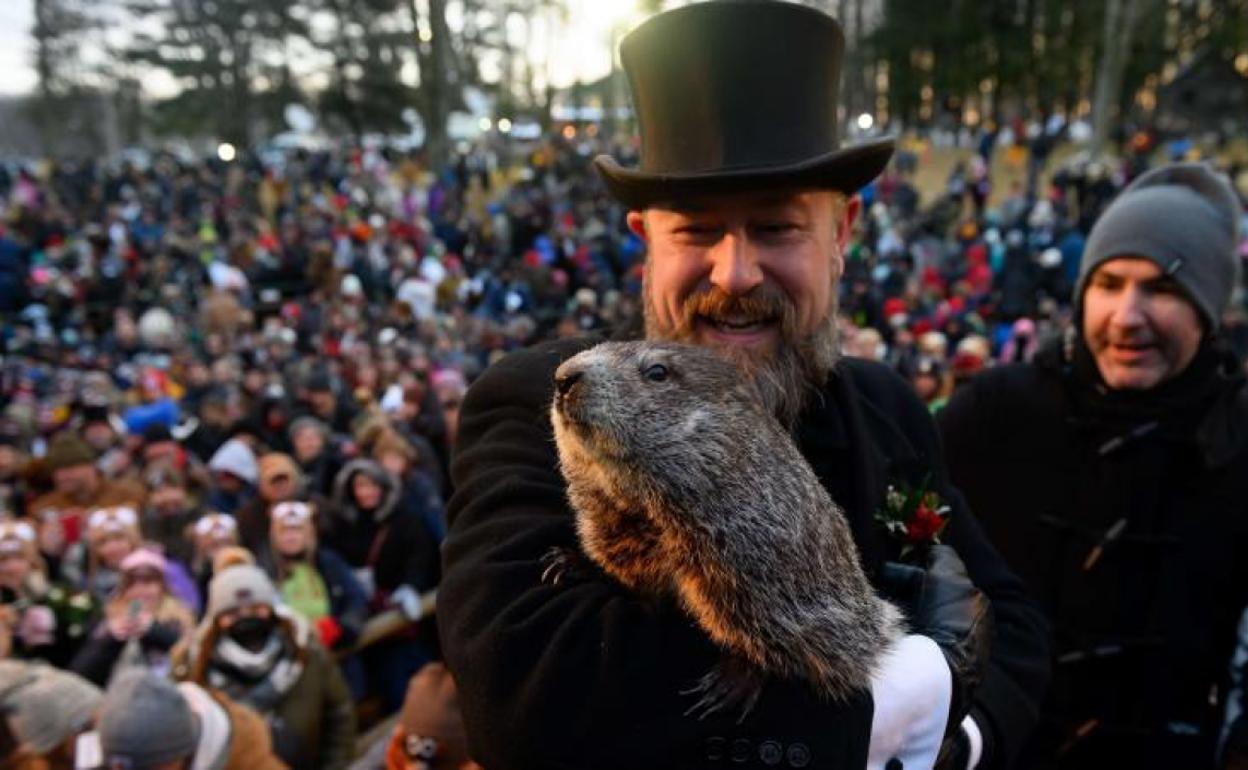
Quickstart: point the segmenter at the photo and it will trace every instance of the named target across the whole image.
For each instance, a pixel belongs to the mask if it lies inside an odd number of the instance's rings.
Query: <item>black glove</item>
[[[934,544],[929,550],[926,569],[894,562],[885,563],[881,573],[881,589],[906,612],[913,633],[924,635],[936,642],[948,662],[952,676],[952,697],[946,736],[954,734],[970,709],[974,694],[982,680],[988,664],[992,631],[992,616],[990,601],[972,582],[961,559],[950,546]]]

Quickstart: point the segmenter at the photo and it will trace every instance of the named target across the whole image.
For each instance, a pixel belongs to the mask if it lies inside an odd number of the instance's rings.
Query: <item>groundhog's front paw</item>
[[[756,705],[766,681],[766,674],[748,661],[736,655],[725,654],[715,666],[690,689],[682,691],[681,695],[701,695],[700,699],[685,712],[685,716],[695,716],[699,721],[716,712],[730,713],[738,710],[737,722],[742,723]]]
[[[549,549],[540,561],[545,565],[541,577],[541,582],[554,586],[558,585],[566,577],[574,577],[585,572],[586,558],[579,550],[563,546],[556,546]]]

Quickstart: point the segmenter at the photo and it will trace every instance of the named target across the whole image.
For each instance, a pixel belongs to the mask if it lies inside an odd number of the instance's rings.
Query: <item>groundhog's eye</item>
[[[661,382],[666,380],[669,373],[667,367],[661,364],[654,364],[643,370],[643,376],[648,380],[654,382]]]

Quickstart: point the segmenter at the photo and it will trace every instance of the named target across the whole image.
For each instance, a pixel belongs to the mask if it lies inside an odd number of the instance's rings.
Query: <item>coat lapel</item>
[[[831,377],[822,399],[803,416],[798,436],[802,452],[831,496],[845,511],[859,549],[864,568],[873,576],[885,557],[884,545],[874,521],[874,512],[882,502],[888,479],[889,459],[878,443],[875,434],[869,428],[855,389],[843,371],[839,371]]]

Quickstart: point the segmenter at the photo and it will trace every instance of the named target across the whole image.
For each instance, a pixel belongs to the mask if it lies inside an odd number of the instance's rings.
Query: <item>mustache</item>
[[[729,317],[754,321],[764,321],[779,320],[784,338],[793,339],[798,336],[796,311],[794,305],[779,288],[764,284],[744,295],[731,295],[715,287],[689,296],[683,301],[680,309],[679,332],[682,336],[692,334],[696,322],[699,318],[720,319]]]

